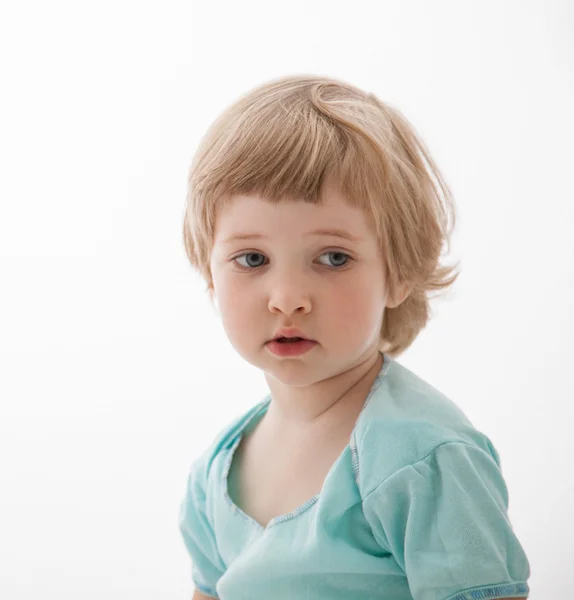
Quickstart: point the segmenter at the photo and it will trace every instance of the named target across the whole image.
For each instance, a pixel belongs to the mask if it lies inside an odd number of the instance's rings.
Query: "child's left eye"
[[[326,256],[331,255],[337,258],[335,258],[335,262],[338,263],[342,256],[345,260],[346,261],[342,264],[328,265],[329,266],[333,266],[338,267],[345,266],[346,263],[350,260],[352,260],[350,256],[347,254],[343,252],[337,251],[331,251],[323,254],[320,256]]]

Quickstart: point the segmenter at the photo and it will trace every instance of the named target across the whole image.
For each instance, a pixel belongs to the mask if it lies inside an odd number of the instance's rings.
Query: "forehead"
[[[325,194],[325,201],[320,204],[315,204],[297,200],[287,200],[276,203],[272,203],[256,196],[233,196],[218,212],[216,223],[216,242],[222,241],[235,234],[252,233],[273,236],[290,236],[301,235],[318,229],[323,230],[332,229],[341,230],[359,238],[364,238],[374,234],[369,217],[362,209],[353,205],[339,192]]]

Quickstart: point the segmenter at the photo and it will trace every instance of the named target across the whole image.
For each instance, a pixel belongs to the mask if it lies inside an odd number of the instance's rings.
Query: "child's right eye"
[[[252,257],[256,256],[263,257],[263,255],[259,253],[255,252],[250,252],[238,256],[233,259],[234,262],[236,262],[241,258],[248,257]],[[253,270],[253,269],[261,266],[261,264],[257,264],[255,265],[249,264],[245,266],[240,263],[239,262],[239,266],[244,270]]]

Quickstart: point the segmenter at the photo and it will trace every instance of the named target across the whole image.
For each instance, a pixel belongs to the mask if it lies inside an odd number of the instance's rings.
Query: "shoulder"
[[[357,423],[353,438],[357,469],[356,475],[361,494],[364,498],[386,479],[401,469],[419,462],[439,447],[448,442],[461,442],[485,450],[499,466],[499,456],[492,443],[486,435],[476,429],[460,408],[450,399],[440,391],[395,360],[385,355],[386,364],[375,382]]]
[[[219,430],[207,447],[193,460],[190,471],[191,477],[205,483],[209,478],[214,468],[220,460],[235,443],[239,435],[248,427],[249,423],[253,420],[266,409],[269,403],[269,397],[267,397],[239,415],[226,422]]]

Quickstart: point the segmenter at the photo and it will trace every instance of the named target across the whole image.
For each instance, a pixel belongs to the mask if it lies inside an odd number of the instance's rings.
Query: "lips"
[[[271,341],[282,341],[289,340],[293,341],[300,340],[304,340],[313,341],[306,337],[303,332],[297,329],[293,328],[283,328],[278,330],[274,336]]]
[[[286,358],[293,358],[302,356],[313,349],[317,344],[317,342],[305,339],[299,339],[298,341],[294,342],[271,340],[266,346],[271,353],[279,357]],[[284,340],[287,338],[279,338]]]

